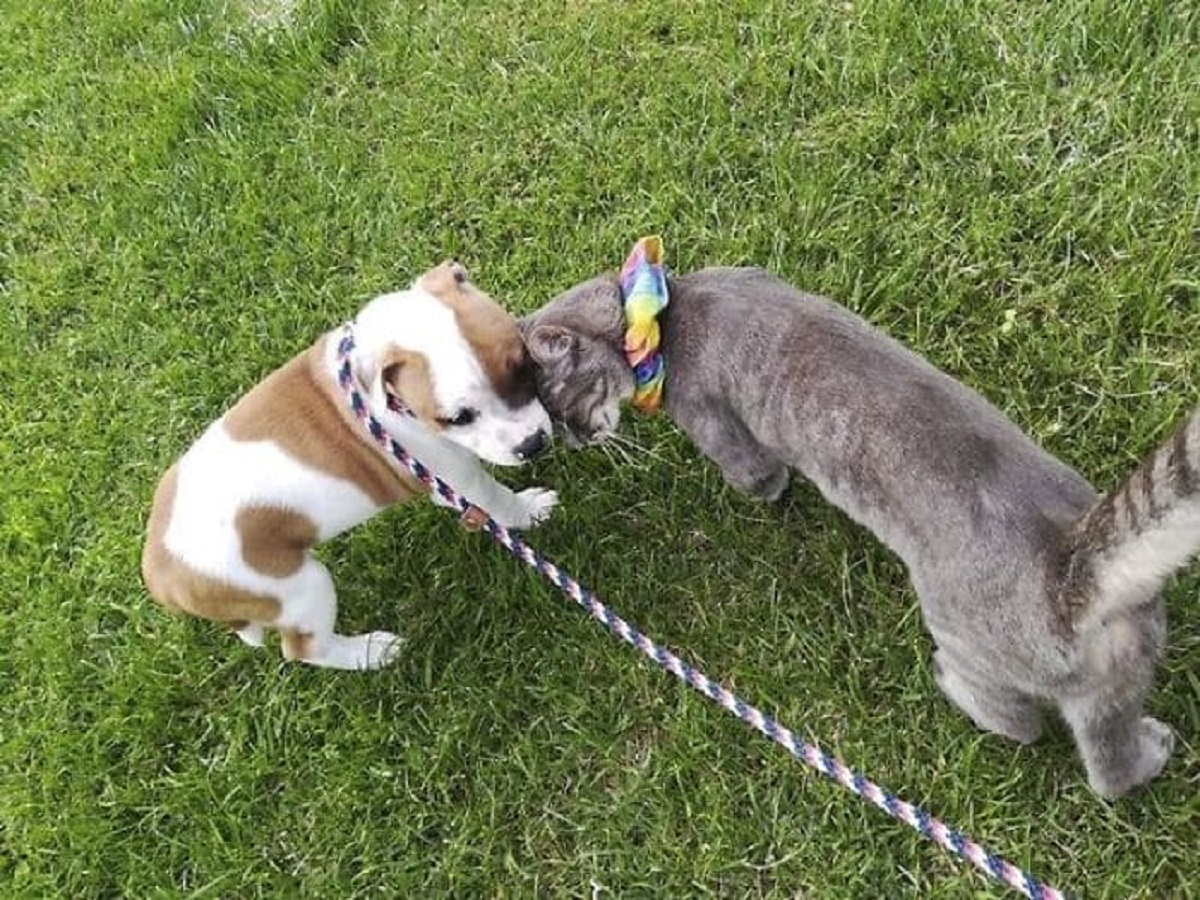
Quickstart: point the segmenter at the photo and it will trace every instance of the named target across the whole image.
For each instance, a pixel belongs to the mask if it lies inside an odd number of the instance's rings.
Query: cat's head
[[[568,290],[519,322],[530,354],[536,365],[537,394],[553,420],[563,431],[568,444],[574,446],[599,443],[615,432],[619,423],[620,402],[632,395],[634,387],[633,373],[623,353],[625,327],[621,289],[615,273],[597,277]]]

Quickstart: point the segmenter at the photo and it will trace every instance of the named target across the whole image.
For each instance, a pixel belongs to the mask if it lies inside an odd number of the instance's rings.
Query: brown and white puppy
[[[167,608],[227,624],[248,644],[261,647],[265,628],[279,629],[284,656],[321,666],[348,669],[374,669],[395,659],[400,639],[387,631],[345,637],[335,633],[336,593],[329,571],[312,555],[312,547],[363,521],[385,507],[428,492],[417,480],[399,473],[350,412],[337,378],[339,332],[335,329],[266,378],[212,425],[163,476],[154,499],[142,561],[143,578],[152,596]],[[355,318],[352,369],[370,410],[409,452],[507,527],[526,528],[546,518],[558,499],[553,491],[535,487],[516,494],[492,479],[478,459],[501,465],[520,465],[547,446],[550,424],[535,395],[532,369],[514,319],[472,284],[460,264],[448,261],[418,278],[409,289],[375,298]],[[416,415],[412,418],[388,408],[393,395]]]

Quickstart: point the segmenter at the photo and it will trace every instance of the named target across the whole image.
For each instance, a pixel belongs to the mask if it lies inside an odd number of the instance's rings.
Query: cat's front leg
[[[736,489],[769,502],[778,501],[789,483],[790,472],[787,466],[752,436],[740,420],[728,410],[720,406],[709,406],[687,423],[682,423],[685,430],[702,452],[717,464],[727,482]]]
[[[790,478],[789,469],[777,460],[767,451],[755,442],[724,443],[714,450],[705,452],[719,467],[726,482],[738,490],[768,502],[778,501],[786,489]]]

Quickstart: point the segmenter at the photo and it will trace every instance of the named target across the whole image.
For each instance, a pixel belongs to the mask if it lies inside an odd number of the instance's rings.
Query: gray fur
[[[1041,736],[1043,705],[1057,706],[1073,732],[1094,791],[1112,798],[1157,776],[1172,751],[1172,732],[1142,710],[1165,639],[1165,614],[1158,592],[1164,580],[1200,548],[1200,410],[1119,489],[1101,498],[1082,476],[1041,449],[986,400],[839,305],[801,291],[758,269],[708,269],[671,279],[671,303],[662,319],[666,374],[664,409],[736,487],[770,500],[779,498],[793,468],[817,485],[825,497],[870,529],[906,562],[935,643],[935,677],[946,696],[984,729],[1027,743]],[[623,313],[616,275],[604,275],[573,288],[522,322],[539,373],[539,392],[545,406],[579,444],[601,440],[617,426],[618,402],[632,393],[632,377],[622,353]]]

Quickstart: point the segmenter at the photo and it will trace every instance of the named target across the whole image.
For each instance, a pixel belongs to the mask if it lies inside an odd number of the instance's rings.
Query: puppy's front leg
[[[557,503],[557,492],[544,488],[530,488],[517,493],[499,483],[485,470],[477,457],[459,445],[432,435],[408,419],[397,424],[397,438],[442,479],[468,500],[485,511],[506,528],[523,529],[531,527],[546,519]],[[429,494],[434,503],[456,509],[434,490]]]
[[[558,501],[557,492],[548,488],[534,487],[518,492],[514,492],[494,479],[486,470],[477,465],[468,483],[456,486],[465,497],[488,513],[497,522],[507,528],[522,529],[533,527],[548,518]]]
[[[476,505],[470,505],[467,510],[460,513],[460,524],[466,531],[476,531],[481,529],[485,523],[487,518],[486,512]],[[431,501],[436,505],[459,511],[459,507],[455,504],[449,502],[435,490],[431,490],[429,494]]]

